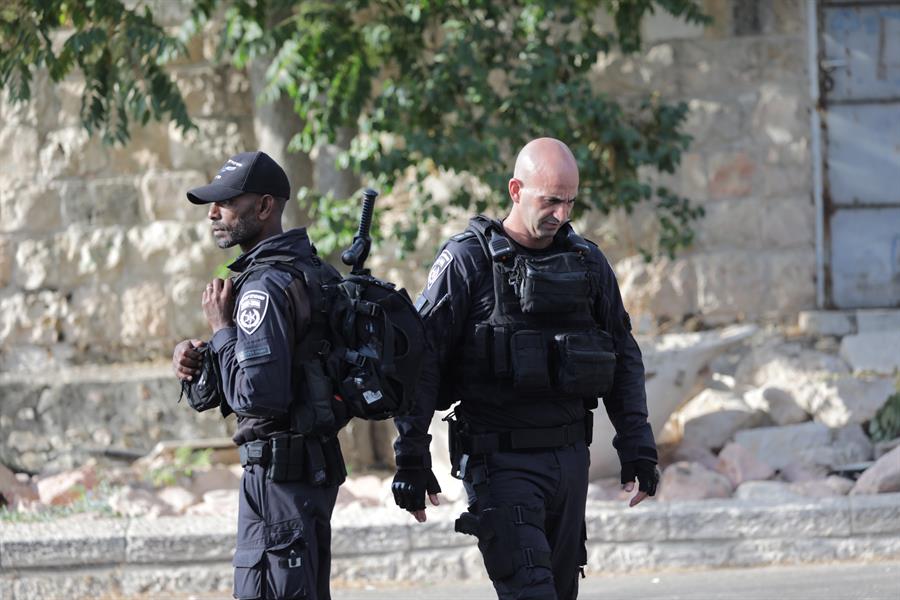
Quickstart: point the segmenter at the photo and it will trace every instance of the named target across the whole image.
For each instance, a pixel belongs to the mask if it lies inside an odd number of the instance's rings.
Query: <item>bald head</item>
[[[574,179],[576,187],[578,180],[578,168],[573,154],[566,144],[554,138],[538,138],[525,145],[519,153],[516,160],[514,171],[514,177],[519,180],[528,183],[535,177],[542,179],[553,178]]]
[[[578,168],[573,153],[563,142],[552,138],[538,138],[526,144],[517,156],[513,177],[509,182],[509,194],[514,204],[504,224],[505,230],[519,243],[530,248],[544,248],[550,244],[555,234],[569,219],[579,184]]]

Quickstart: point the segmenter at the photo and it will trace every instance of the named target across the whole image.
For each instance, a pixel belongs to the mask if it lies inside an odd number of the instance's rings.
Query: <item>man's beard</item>
[[[220,237],[214,236],[216,244],[220,249],[226,249],[237,245],[241,245],[250,240],[254,239],[258,233],[260,228],[259,223],[251,222],[251,219],[247,218],[238,220],[232,227],[216,226],[211,227],[213,232],[222,232],[228,235]]]

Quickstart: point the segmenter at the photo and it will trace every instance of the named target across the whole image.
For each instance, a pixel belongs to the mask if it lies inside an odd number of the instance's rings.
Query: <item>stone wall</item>
[[[107,148],[80,127],[78,116],[80,83],[75,77],[53,86],[44,75],[35,80],[33,103],[23,106],[0,105],[0,158],[5,166],[0,181],[0,370],[11,371],[45,369],[49,366],[117,362],[166,357],[177,338],[206,335],[197,302],[204,282],[231,256],[211,245],[202,209],[184,201],[185,189],[206,182],[227,155],[256,145],[253,129],[253,102],[245,74],[211,65],[212,39],[198,38],[192,42],[190,56],[172,68],[200,131],[185,136],[171,126],[152,124],[136,130],[130,143],[122,148]],[[648,210],[631,215],[589,216],[578,221],[582,231],[599,242],[614,261],[628,305],[646,331],[659,319],[679,322],[691,314],[715,323],[760,318],[792,319],[798,310],[814,305],[813,207],[811,203],[804,3],[799,0],[758,2],[707,0],[707,9],[717,20],[710,28],[689,27],[670,18],[654,17],[645,24],[647,51],[638,57],[612,56],[596,74],[599,88],[624,99],[648,91],[687,101],[691,108],[689,131],[695,138],[678,174],[660,179],[706,208],[706,219],[699,225],[695,245],[675,259],[644,263],[636,249],[651,246],[652,220]],[[421,284],[437,240],[423,236],[420,252],[399,265],[379,256],[378,267],[415,291]],[[441,228],[445,231],[459,230],[465,221],[461,217]],[[164,17],[174,23],[181,17],[173,12]]]

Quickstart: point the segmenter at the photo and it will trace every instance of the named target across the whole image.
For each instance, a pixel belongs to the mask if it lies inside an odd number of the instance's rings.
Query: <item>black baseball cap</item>
[[[286,174],[280,165],[263,151],[241,153],[229,158],[214,177],[210,184],[189,190],[187,194],[188,200],[196,205],[215,202],[223,202],[245,193],[269,194],[277,198],[290,199],[290,184]]]

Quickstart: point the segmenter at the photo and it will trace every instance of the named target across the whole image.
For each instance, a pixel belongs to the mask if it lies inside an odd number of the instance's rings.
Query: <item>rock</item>
[[[851,495],[884,493],[900,491],[900,446],[881,457],[861,475],[850,492]]]
[[[97,482],[94,466],[89,464],[78,469],[50,476],[37,478],[37,488],[40,500],[44,505],[66,505],[83,497],[86,491],[93,489]]]
[[[872,419],[887,399],[895,390],[895,383],[890,378],[857,378],[846,376],[839,378],[835,384],[826,386],[819,400],[813,407],[813,413],[816,420],[831,427],[839,427],[852,423],[863,423]]]
[[[779,478],[788,482],[797,482],[818,481],[827,477],[830,469],[824,465],[814,465],[798,463],[792,463],[786,465],[779,470]]]
[[[171,220],[185,222],[200,220],[205,213],[204,209],[185,201],[185,191],[208,183],[207,177],[199,171],[192,170],[163,172],[154,170],[147,172],[140,183],[141,195],[141,204],[144,217],[149,221],[158,220]]]
[[[729,480],[724,476],[697,463],[679,462],[666,468],[663,473],[658,494],[660,501],[685,500],[696,500],[708,498],[725,498],[730,497],[733,489]]]
[[[162,501],[169,505],[174,512],[178,514],[182,513],[190,506],[198,502],[198,496],[183,487],[177,486],[170,486],[161,489],[156,492],[156,496]]]
[[[684,438],[695,444],[711,449],[722,448],[732,437],[736,431],[761,425],[768,423],[765,414],[749,407],[736,392],[706,389],[690,400],[678,413],[683,423]]]
[[[714,357],[751,336],[756,330],[756,326],[731,326],[716,331],[688,334],[669,334],[650,340],[641,340],[647,379],[646,383],[649,420],[654,432],[658,433],[678,406],[694,392],[699,373]],[[617,475],[620,467],[616,451],[607,443],[593,443],[591,447],[590,479]],[[612,440],[615,432],[603,409],[594,411],[593,440]],[[433,426],[431,433],[440,428]],[[432,456],[437,455],[432,447]]]
[[[200,471],[195,472],[192,477],[189,489],[191,493],[198,497],[204,496],[208,492],[215,490],[230,490],[237,489],[240,482],[240,478],[236,476],[229,467],[219,466]]]
[[[738,486],[734,493],[735,498],[746,500],[754,500],[768,502],[788,502],[795,501],[802,496],[791,490],[790,484],[778,481],[747,481]]]
[[[887,441],[879,442],[874,445],[874,457],[877,461],[877,459],[893,450],[895,448],[900,447],[900,437]]]
[[[673,462],[691,462],[698,463],[711,470],[716,470],[719,458],[708,448],[695,443],[689,439],[685,439],[674,451],[671,457]]]
[[[809,415],[798,405],[796,400],[791,393],[777,386],[763,386],[747,391],[743,397],[745,402],[751,408],[765,412],[778,425],[787,425],[805,422],[809,419]]]
[[[159,498],[152,492],[148,490],[129,486],[115,491],[109,498],[108,502],[111,509],[122,516],[133,517],[155,517],[171,515],[175,512],[169,504]]]
[[[841,341],[840,356],[849,363],[855,372],[866,371],[890,375],[900,369],[900,335],[895,331],[877,331],[845,336]]]
[[[726,476],[736,488],[747,481],[756,480],[765,480],[774,476],[775,472],[771,466],[757,459],[755,455],[739,444],[729,443],[718,455],[719,460],[716,470]]]
[[[13,510],[21,504],[36,501],[39,497],[37,491],[26,474],[17,474],[0,463],[0,498],[0,507],[6,506]],[[23,475],[20,479],[19,475]]]
[[[804,497],[820,498],[847,495],[854,485],[854,481],[846,478],[832,475],[824,479],[820,479],[790,483],[789,486],[790,491]]]
[[[801,332],[817,336],[827,335],[832,336],[843,336],[856,332],[856,319],[853,311],[843,311],[839,310],[829,311],[816,311],[801,311],[798,316],[798,325]]]
[[[820,478],[826,474],[827,469],[838,465],[868,460],[872,453],[871,444],[858,424],[832,430],[819,423],[805,423],[791,426],[760,428],[738,432],[735,436],[735,442],[743,446],[756,456],[756,458],[783,472],[789,480]],[[804,471],[812,473],[808,476],[802,475]]]
[[[856,319],[859,333],[882,332],[892,331],[895,332],[900,332],[900,310],[892,309],[860,309],[856,311]]]

